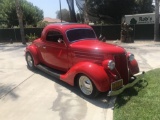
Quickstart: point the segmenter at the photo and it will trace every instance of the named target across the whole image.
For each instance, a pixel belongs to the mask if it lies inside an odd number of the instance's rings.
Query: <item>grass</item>
[[[147,72],[144,78],[144,80],[142,80],[133,87],[126,90],[121,94],[118,97],[117,95],[117,99],[115,103],[114,114],[114,120],[160,120],[160,69],[157,69]]]

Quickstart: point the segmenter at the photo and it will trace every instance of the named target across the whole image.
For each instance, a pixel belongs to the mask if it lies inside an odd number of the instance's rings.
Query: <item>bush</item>
[[[34,34],[30,33],[28,36],[27,33],[25,37],[28,42],[32,42],[34,40],[38,38],[35,34],[34,32]]]
[[[37,27],[43,28],[49,24],[47,21],[40,21],[37,23]]]
[[[7,28],[7,25],[5,24],[0,24],[0,28]]]

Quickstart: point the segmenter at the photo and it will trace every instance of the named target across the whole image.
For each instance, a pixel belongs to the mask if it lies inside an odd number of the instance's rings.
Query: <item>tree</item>
[[[155,19],[154,32],[154,39],[155,41],[159,41],[160,40],[159,35],[159,0],[155,0],[155,6],[156,4],[155,11]]]
[[[89,24],[89,17],[87,11],[88,4],[87,6],[87,4],[89,0],[85,0],[84,7],[84,13],[83,11],[84,15],[84,23]]]
[[[24,33],[23,20],[23,14],[21,8],[20,1],[19,0],[15,0],[16,11],[19,23],[20,28],[20,32],[22,41],[22,44],[26,44],[25,37],[24,38]]]
[[[105,21],[109,23],[121,23],[121,19],[124,15],[131,14],[140,13],[144,13],[153,12],[154,10],[154,6],[152,4],[152,0],[76,0],[78,7],[81,11],[87,12],[89,16],[91,16],[99,18],[99,22],[100,21],[106,22]],[[87,6],[87,9],[85,9],[85,6]]]
[[[135,12],[140,13],[152,13],[153,12],[155,7],[154,6],[153,4],[152,6],[153,0],[135,0],[136,6]]]
[[[62,15],[62,20],[69,22],[71,21],[70,16],[70,14],[68,10],[66,9],[62,9],[60,14],[60,11],[58,11],[56,12],[58,20],[59,19],[61,19],[61,13]]]
[[[67,0],[67,1],[69,8],[70,14],[71,22],[77,22],[75,11],[74,6],[74,0]]]
[[[24,19],[24,25],[29,25],[36,26],[38,22],[42,20],[43,18],[43,11],[36,6],[33,6],[33,4],[29,2],[28,2],[25,0],[24,0],[22,6],[23,13]]]
[[[76,13],[77,22],[82,22],[83,24],[84,20],[84,16],[83,18],[84,15],[81,13]]]
[[[33,6],[33,4],[29,2],[28,2],[25,0],[20,0],[21,6],[20,6],[23,13],[23,24],[26,25],[30,25],[34,26],[38,23],[37,22],[43,19],[43,11],[38,8],[39,7]],[[1,9],[0,14],[0,19],[7,22],[4,23],[6,23],[8,27],[18,26],[19,25],[17,15],[16,13],[15,0],[0,0],[0,5]]]
[[[131,14],[133,11],[135,4],[134,0],[102,0],[101,2],[97,0],[94,0],[94,2],[91,1],[93,0],[89,0],[88,5],[89,6],[90,6],[88,10],[88,12],[92,17],[92,15],[97,17],[101,19],[102,20],[109,19],[111,20],[107,20],[111,22],[109,23],[121,23],[121,20],[122,16],[126,15],[127,14]]]

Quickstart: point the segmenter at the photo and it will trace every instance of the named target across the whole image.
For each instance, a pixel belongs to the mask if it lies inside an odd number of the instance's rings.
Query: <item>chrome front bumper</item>
[[[136,79],[132,82],[127,84],[128,85],[125,85],[121,88],[117,90],[113,91],[109,91],[107,96],[115,96],[123,92],[124,90],[133,86],[140,80],[144,77],[145,72],[141,72],[143,73],[139,73],[134,75],[135,77],[138,76],[138,79]]]

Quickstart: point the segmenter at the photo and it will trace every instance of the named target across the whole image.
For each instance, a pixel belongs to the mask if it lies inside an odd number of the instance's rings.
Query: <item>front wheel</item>
[[[80,76],[78,80],[78,84],[79,88],[83,95],[87,97],[92,98],[96,97],[98,95],[98,91],[93,82],[85,75],[80,75]]]
[[[30,70],[34,70],[35,69],[34,62],[33,58],[30,53],[26,53],[26,59],[27,65]]]

